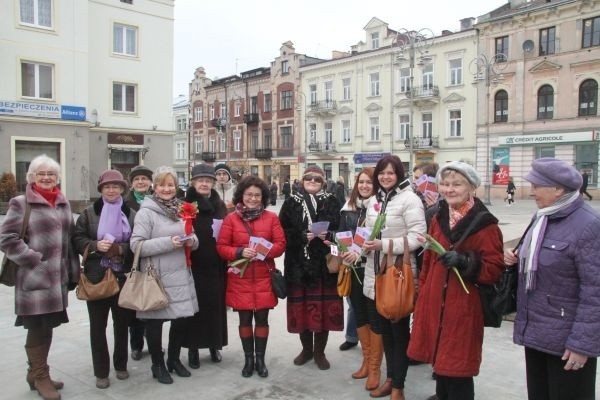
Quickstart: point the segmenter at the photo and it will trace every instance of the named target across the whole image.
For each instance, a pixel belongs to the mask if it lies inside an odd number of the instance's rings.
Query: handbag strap
[[[26,200],[25,203],[25,212],[22,223],[20,234],[20,239],[24,239],[25,237],[29,221],[31,212],[31,206]]]
[[[139,262],[141,250],[143,245],[144,241],[140,241],[138,245],[137,245],[135,249],[133,262],[132,266],[131,271],[138,270],[139,272]]]

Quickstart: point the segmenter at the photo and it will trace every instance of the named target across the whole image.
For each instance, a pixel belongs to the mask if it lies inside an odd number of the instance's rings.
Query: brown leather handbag
[[[393,247],[391,239],[389,242],[387,256],[381,264],[384,269],[381,274],[376,276],[375,289],[376,289],[375,300],[377,312],[384,317],[395,322],[410,315],[414,311],[415,288],[410,258],[410,252],[408,248],[408,241],[406,236],[404,236],[404,253],[403,257],[397,256],[394,264],[393,260]]]
[[[0,283],[5,285],[11,287],[15,286],[17,278],[17,269],[20,267],[17,263],[9,259],[5,254],[1,265],[0,272]],[[28,224],[31,212],[31,207],[29,203],[25,200],[25,205],[26,207],[24,216],[22,222],[19,238],[23,240],[25,239]]]
[[[326,257],[326,263],[328,271],[331,274],[338,273],[341,265],[342,265],[342,258],[338,256],[335,256],[330,253],[327,253],[325,259]]]
[[[76,291],[76,297],[80,300],[90,301],[104,299],[112,296],[118,293],[120,289],[118,282],[114,274],[110,268],[107,268],[101,281],[94,285],[86,276],[82,269]],[[84,251],[82,262],[82,266],[86,262],[90,245],[87,245]]]

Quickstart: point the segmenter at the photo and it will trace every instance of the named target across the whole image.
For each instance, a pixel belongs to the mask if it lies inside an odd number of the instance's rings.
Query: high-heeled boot
[[[357,327],[357,332],[363,355],[362,363],[359,369],[350,376],[355,379],[362,379],[368,377],[369,365],[370,341],[370,330],[369,325],[364,325],[358,328]]]
[[[383,343],[382,336],[373,332],[373,331],[369,329],[369,336],[370,344],[368,366],[368,375],[365,384],[365,389],[369,391],[377,389],[380,385],[381,373],[381,367],[383,356]],[[389,391],[383,395],[388,396]]]
[[[28,359],[30,360],[32,372],[34,379],[34,387],[38,392],[39,395],[45,400],[60,400],[61,396],[60,394],[52,383],[49,376],[49,368],[47,364],[47,360],[48,350],[44,344],[31,347],[25,346]]]

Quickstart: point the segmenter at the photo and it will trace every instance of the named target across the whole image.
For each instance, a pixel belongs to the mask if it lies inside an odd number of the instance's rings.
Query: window
[[[461,137],[462,135],[461,123],[462,121],[461,114],[462,116],[461,110],[450,110],[449,113],[450,133],[450,137]],[[431,134],[430,136],[427,137],[431,137]]]
[[[586,116],[597,115],[597,107],[598,89],[598,85],[596,81],[592,79],[588,79],[583,82],[580,86],[579,91],[579,116]]]
[[[342,143],[350,143],[351,141],[350,124],[350,120],[342,120],[341,123],[341,139]]]
[[[552,119],[553,117],[554,91],[551,85],[543,85],[538,91],[538,108],[537,119]]]
[[[255,150],[259,148],[259,141],[258,130],[252,130],[251,135],[251,150]]]
[[[209,108],[209,119],[215,119],[215,109],[213,104],[211,104]]]
[[[401,114],[403,115],[399,115],[399,128],[398,133],[397,140],[405,140],[409,139],[410,135],[410,116],[407,114]]]
[[[291,91],[283,91],[281,94],[281,99],[280,108],[281,110],[292,109],[293,107],[293,92]]]
[[[462,85],[463,81],[462,80],[462,59],[452,59],[454,60],[449,60],[450,84],[451,85]]]
[[[329,81],[324,83],[325,96],[325,100],[328,106],[330,105],[333,99],[333,85],[332,81]]]
[[[136,27],[128,26],[120,24],[115,23],[113,27],[113,53],[124,55],[133,56],[137,56],[137,44],[136,46],[137,29]]]
[[[241,108],[241,102],[237,101],[235,103],[234,111],[234,115],[235,117],[239,117],[240,116]]]
[[[422,81],[423,89],[424,90],[429,90],[433,89],[434,84],[433,65],[434,64],[428,64],[423,67]]]
[[[327,122],[324,124],[325,138],[325,142],[326,144],[330,144],[333,143],[333,133],[332,124],[331,122]]]
[[[187,118],[178,118],[177,121],[177,131],[181,133],[187,131]]]
[[[313,105],[317,104],[317,86],[316,84],[312,84],[309,86],[310,100],[310,104]]]
[[[539,56],[553,54],[555,53],[555,39],[556,41],[555,27],[548,27],[550,28],[541,29],[539,32]]]
[[[495,55],[499,56],[497,57],[496,58],[497,62],[503,62],[507,61],[508,55],[508,36],[502,36],[504,37],[499,37],[495,39]]]
[[[582,48],[586,48],[600,45],[600,16],[592,18],[583,20]]]
[[[186,159],[186,143],[184,142],[177,142],[176,145],[176,159],[178,160],[182,160]]]
[[[508,122],[508,93],[504,90],[499,90],[494,97],[495,107],[494,122]]]
[[[400,86],[400,92],[403,93],[410,91],[410,68],[401,68],[400,71],[400,80],[399,78]]]
[[[216,150],[215,141],[214,135],[213,137],[210,137],[209,142],[209,152],[213,152],[213,154]]]
[[[21,74],[22,96],[27,97],[43,99],[53,99],[53,78],[54,66],[49,64],[45,64],[30,62],[21,62]]]
[[[375,73],[371,73],[370,76],[370,96],[378,96],[380,95],[379,78],[379,73],[377,72]]]
[[[250,99],[250,113],[258,113],[258,97],[256,96],[252,96]]]
[[[223,135],[219,135],[221,136],[219,141],[220,143],[220,152],[226,152],[226,137]]]
[[[233,137],[234,147],[233,151],[239,152],[240,150],[241,152],[241,131],[237,130],[235,131],[233,131]]]
[[[350,100],[351,98],[351,79],[349,78],[345,78],[342,80],[343,92],[343,100]]]
[[[379,47],[379,33],[377,32],[375,32],[371,34],[371,41],[372,49],[378,49]]]
[[[227,114],[226,103],[221,103],[220,106],[220,117],[223,118],[227,118]]]
[[[20,0],[20,23],[45,28],[52,28],[52,0]]]
[[[281,62],[282,68],[282,74],[288,74],[289,72],[289,61],[285,60]]]
[[[425,138],[431,138],[432,136],[433,125],[432,124],[432,114],[430,113],[426,113],[422,114],[422,137]]]
[[[542,146],[536,146],[535,149],[535,159],[546,157],[554,158],[555,156],[555,150],[554,146],[551,146],[546,145]]]
[[[195,107],[194,110],[194,122],[201,122],[203,118],[203,111],[202,107]]]
[[[123,83],[113,83],[113,111],[122,112],[136,112],[136,85],[129,84]]]
[[[370,141],[378,141],[380,140],[379,121],[379,117],[370,117],[369,122],[370,120]]]
[[[316,143],[317,141],[317,133],[316,124],[313,123],[309,125],[310,143],[311,144]]]
[[[271,93],[265,93],[264,96],[264,112],[271,112],[272,106],[272,102]]]
[[[264,138],[263,142],[264,148],[271,149],[272,147],[272,130],[270,129],[265,129],[264,132]]]
[[[284,149],[292,149],[293,147],[293,143],[292,126],[284,126],[286,127],[281,127],[281,148]]]
[[[196,137],[195,140],[195,153],[199,154],[203,152],[204,144],[204,143],[201,137]]]

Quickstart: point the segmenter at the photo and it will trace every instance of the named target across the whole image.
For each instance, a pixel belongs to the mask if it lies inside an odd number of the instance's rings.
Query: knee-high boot
[[[32,371],[30,359],[27,361],[28,367],[26,378],[27,383],[29,384],[30,390],[35,390],[33,370]],[[45,346],[46,352],[48,355],[52,340],[52,335],[46,337],[46,341],[42,344]],[[60,381],[55,381],[50,378],[53,386],[57,389],[61,389],[64,387],[64,383]]]
[[[269,326],[256,326],[254,330],[255,354],[256,357],[255,362],[255,368],[257,372],[260,377],[268,377],[268,370],[265,364],[265,360],[264,360],[266,348],[269,332]]]
[[[296,365],[303,365],[307,362],[313,358],[313,332],[309,331],[304,331],[299,334],[300,339],[302,346],[302,352],[292,361]]]
[[[242,377],[248,377],[252,376],[254,368],[254,342],[253,331],[252,326],[239,326],[239,333],[241,340],[245,358],[245,362],[242,372]]]
[[[25,347],[28,359],[29,359],[34,380],[34,386],[41,397],[45,400],[60,400],[61,396],[51,381],[49,375],[49,368],[47,364],[48,348],[45,343],[37,346]]]
[[[363,358],[361,366],[357,371],[352,374],[352,378],[357,379],[362,379],[368,377],[368,371],[370,348],[370,330],[369,325],[364,325],[358,328],[357,327],[357,332],[363,355]]]
[[[381,335],[375,333],[369,329],[370,344],[368,376],[365,385],[365,390],[374,390],[378,388],[380,384],[381,374],[381,367],[383,356],[383,340]],[[389,394],[387,388],[383,393]]]
[[[326,357],[324,352],[327,344],[328,340],[329,331],[323,331],[314,334],[314,358],[317,365],[320,370],[326,370],[330,368],[330,364]]]

